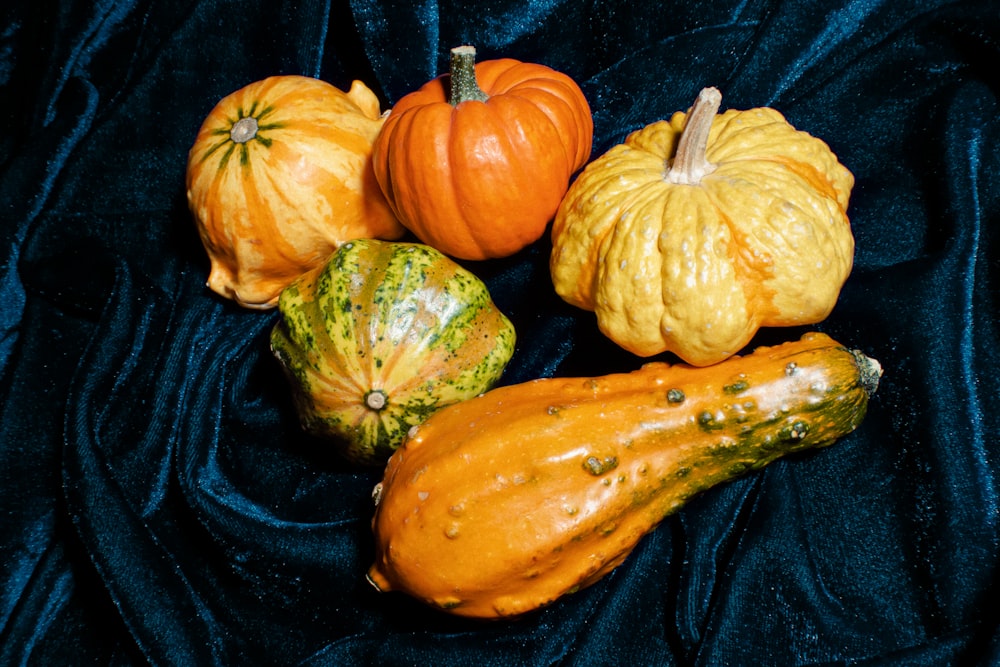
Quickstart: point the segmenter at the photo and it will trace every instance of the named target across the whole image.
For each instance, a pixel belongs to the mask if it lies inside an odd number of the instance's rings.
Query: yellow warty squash
[[[643,357],[669,351],[693,365],[710,365],[742,350],[759,328],[818,323],[828,316],[853,265],[854,241],[846,211],[854,179],[823,141],[792,127],[777,110],[765,108],[717,113],[722,100],[718,89],[704,89],[690,111],[642,128],[587,166],[571,187],[558,210],[552,231],[553,247],[550,266],[555,291],[569,303],[595,312],[600,330],[625,349]]]

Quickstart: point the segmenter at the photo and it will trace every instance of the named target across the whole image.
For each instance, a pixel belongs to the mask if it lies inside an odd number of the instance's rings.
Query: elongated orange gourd
[[[815,332],[796,341],[758,350],[707,368],[651,363],[631,373],[592,378],[544,379],[494,389],[481,396],[443,409],[415,428],[389,461],[382,481],[375,492],[377,506],[373,522],[377,555],[367,577],[380,591],[401,591],[456,615],[487,618],[513,616],[547,605],[561,596],[591,584],[620,564],[641,538],[698,492],[762,466],[790,452],[828,445],[859,426],[882,371],[877,362]]]

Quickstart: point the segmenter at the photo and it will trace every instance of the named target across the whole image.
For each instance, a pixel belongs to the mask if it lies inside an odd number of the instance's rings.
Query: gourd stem
[[[384,408],[388,400],[386,395],[382,390],[374,389],[365,394],[365,403],[368,408],[375,411],[379,411]]]
[[[859,371],[859,383],[869,396],[873,395],[878,387],[880,379],[883,373],[883,369],[880,363],[876,360],[864,354],[858,350],[851,350]]]
[[[234,123],[230,131],[230,139],[236,143],[244,143],[254,138],[258,130],[258,121],[253,117],[244,117]]]
[[[666,178],[669,182],[681,184],[698,184],[702,177],[714,171],[715,165],[708,161],[706,154],[709,133],[714,119],[721,104],[721,93],[717,88],[708,87],[701,90],[687,116],[686,123],[679,140],[676,153],[666,173]]]
[[[488,95],[480,89],[476,80],[475,69],[476,50],[474,46],[469,45],[457,46],[451,50],[450,69],[450,87],[449,102],[452,106],[456,106],[465,101],[484,101],[488,100]]]

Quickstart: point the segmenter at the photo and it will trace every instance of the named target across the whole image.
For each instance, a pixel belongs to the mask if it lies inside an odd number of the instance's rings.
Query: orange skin
[[[377,553],[367,578],[381,591],[402,591],[454,615],[496,619],[529,612],[600,579],[623,561],[642,537],[696,493],[765,465],[788,453],[827,445],[858,427],[882,371],[877,362],[843,347],[824,334],[813,333],[797,341],[755,351],[708,368],[650,363],[637,371],[594,378],[552,378],[501,387],[438,411],[414,429],[388,462],[382,483],[376,489],[376,513],[372,521]]]
[[[207,281],[209,289],[250,309],[274,308],[281,290],[301,274],[323,263],[341,243],[357,238],[399,239],[405,232],[387,204],[373,175],[371,163],[372,144],[384,121],[376,95],[358,80],[347,93],[319,79],[293,75],[270,77],[251,84],[223,98],[207,116],[189,153],[186,178],[188,203],[212,266]]]
[[[591,153],[593,126],[589,105],[575,82],[569,77],[542,65],[501,58],[475,64],[475,78],[487,100],[466,100],[453,107],[449,100],[451,74],[439,76],[396,102],[375,144],[373,156],[376,177],[397,217],[423,242],[458,259],[480,260],[511,255],[541,237],[567,189],[570,176],[584,165]]]

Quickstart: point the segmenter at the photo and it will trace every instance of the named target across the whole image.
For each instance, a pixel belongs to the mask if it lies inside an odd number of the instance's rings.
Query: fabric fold
[[[1000,16],[992,0],[885,2],[878,0],[729,0],[718,2],[495,0],[477,4],[367,0],[254,3],[63,2],[57,7],[16,0],[0,30],[0,441],[0,663],[9,664],[228,665],[601,665],[836,664],[924,666],[995,664],[1000,653],[1000,617],[991,607],[1000,587],[1000,468],[994,434],[1000,429],[998,315],[1000,84],[995,76]],[[268,345],[277,313],[244,310],[207,290],[208,261],[186,203],[184,175],[188,150],[204,117],[222,96],[265,76],[304,73],[346,88],[357,78],[378,92],[384,108],[447,69],[449,48],[475,44],[480,58],[511,57],[561,70],[579,82],[595,116],[594,158],[642,126],[688,108],[703,85],[719,86],[725,108],[775,107],[797,128],[824,140],[856,179],[848,211],[856,244],[853,268],[832,314],[815,328],[879,360],[885,371],[862,426],[827,449],[792,457],[697,497],[661,524],[608,578],[515,621],[482,624],[452,617],[398,593],[378,594],[364,578],[373,557],[371,493],[381,471],[354,468],[300,428],[286,380]],[[551,290],[546,236],[513,258],[463,263],[486,283],[496,304],[514,322],[519,342],[502,382],[629,371],[645,363],[601,335],[591,314],[567,305]],[[772,344],[804,333],[796,328],[761,331],[751,345]]]

